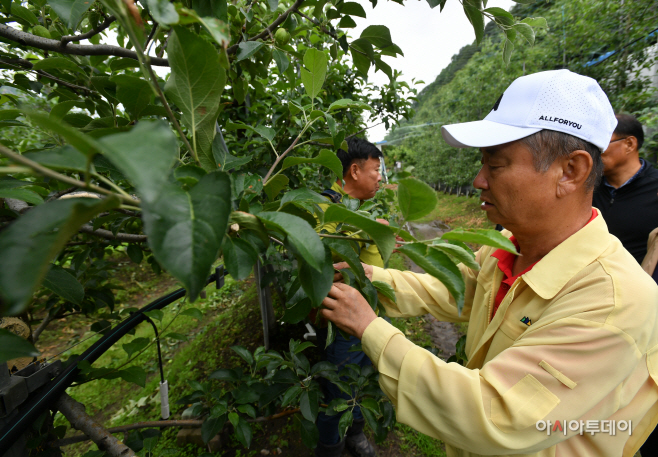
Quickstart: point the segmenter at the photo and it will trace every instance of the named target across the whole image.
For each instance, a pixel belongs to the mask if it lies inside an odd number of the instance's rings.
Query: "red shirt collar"
[[[517,275],[513,276],[512,271],[517,255],[501,249],[497,249],[491,256],[498,259],[498,268],[503,272],[503,278],[494,302],[494,307],[492,319],[510,287],[511,287],[518,277],[530,271],[538,261],[534,263]],[[519,245],[515,237],[512,235],[509,240],[516,246],[517,251],[519,251]],[[597,212],[592,207],[592,215],[587,224],[588,224],[597,216]]]

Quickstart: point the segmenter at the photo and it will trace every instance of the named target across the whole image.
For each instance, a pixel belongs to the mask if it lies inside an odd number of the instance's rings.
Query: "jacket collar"
[[[598,214],[591,222],[565,240],[546,255],[528,272],[522,275],[523,280],[543,299],[551,299],[579,272],[588,265],[595,261],[608,247],[610,243],[610,237],[606,223],[598,210],[596,210]]]
[[[347,195],[341,186],[336,181],[332,184],[331,189],[336,192],[337,192],[343,196]]]

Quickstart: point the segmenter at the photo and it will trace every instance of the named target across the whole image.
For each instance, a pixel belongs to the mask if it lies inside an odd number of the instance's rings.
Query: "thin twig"
[[[70,187],[64,190],[57,192],[50,197],[49,197],[47,201],[50,201],[55,200],[78,189],[78,187],[73,186],[75,187]]]
[[[118,197],[120,200],[128,202],[133,205],[138,205],[139,201],[123,195],[115,193],[103,188],[91,184],[87,184],[83,182],[51,170],[23,156],[12,151],[0,143],[0,154],[16,162],[20,163],[29,167],[38,173],[44,176],[55,179],[75,187],[85,188],[105,195]]]
[[[120,232],[115,235],[114,233],[108,230],[102,229],[98,229],[94,230],[92,226],[88,225],[84,225],[80,227],[80,232],[92,235],[106,239],[119,241],[136,243],[137,242],[147,242],[147,236],[145,235],[132,234],[124,233]]]
[[[266,185],[268,180],[280,161],[293,149],[301,137],[301,132],[295,139],[288,149],[283,153],[279,156],[277,158],[274,163],[271,167],[263,180],[263,185]]]
[[[324,238],[343,239],[341,240],[353,241],[369,243],[374,243],[374,241],[370,239],[356,238],[351,237],[347,236],[334,235],[328,234],[324,234],[320,233],[319,236]]]
[[[61,85],[69,88],[75,91],[80,90],[88,92],[96,92],[95,90],[82,86],[77,85],[61,79],[54,76],[53,75],[42,70],[32,70],[33,64],[27,60],[21,59],[6,59],[0,58],[0,63],[15,67],[20,69],[34,72],[43,77],[50,79],[55,82]]]
[[[61,37],[60,41],[63,46],[70,42],[77,42],[91,37],[100,33],[109,27],[116,19],[114,16],[108,16],[102,24],[97,27],[97,28],[83,34],[77,35],[69,35]]]

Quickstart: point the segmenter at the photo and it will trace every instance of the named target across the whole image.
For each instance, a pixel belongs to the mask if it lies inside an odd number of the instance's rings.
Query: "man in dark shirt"
[[[647,251],[647,244],[649,233],[658,227],[658,171],[650,163],[639,157],[639,151],[645,139],[641,123],[633,116],[625,114],[617,114],[618,123],[608,147],[602,155],[604,166],[604,178],[594,193],[593,206],[599,209],[608,226],[609,232],[619,238],[625,248],[641,263]]]

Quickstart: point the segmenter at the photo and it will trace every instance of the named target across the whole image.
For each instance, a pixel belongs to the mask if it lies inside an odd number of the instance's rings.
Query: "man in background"
[[[601,156],[604,166],[604,176],[593,197],[593,206],[599,209],[608,226],[609,232],[617,237],[638,262],[642,263],[647,251],[647,244],[650,233],[658,227],[658,170],[638,155],[644,140],[644,134],[641,123],[633,116],[626,114],[615,114],[618,122],[608,147]]]
[[[339,149],[337,155],[343,165],[343,176],[338,178],[331,188],[321,193],[334,203],[340,203],[346,196],[363,201],[373,198],[378,190],[381,179],[380,166],[381,151],[371,143],[361,138],[351,138],[347,140],[348,150]],[[319,442],[315,450],[316,457],[339,457],[346,446],[356,457],[374,457],[376,452],[363,433],[365,421],[359,407],[353,410],[354,423],[348,430],[344,439],[340,440],[338,426],[341,414],[330,416],[320,413],[318,417]],[[349,351],[353,347],[361,342],[356,336],[346,339],[338,332],[334,342],[324,350],[324,358],[340,368],[347,364],[356,364],[362,367],[372,363],[362,351]],[[365,264],[383,267],[384,262],[375,244],[361,244],[360,260]],[[335,398],[351,398],[327,381],[323,386],[325,396],[324,400],[327,404]],[[317,331],[318,345],[324,349],[327,336],[326,321],[319,323],[320,327]],[[316,226],[316,230],[332,234],[336,233],[338,222]],[[376,219],[381,223],[388,225],[388,220]],[[319,205],[324,211],[330,205]],[[349,235],[349,232],[340,232],[341,235]]]

